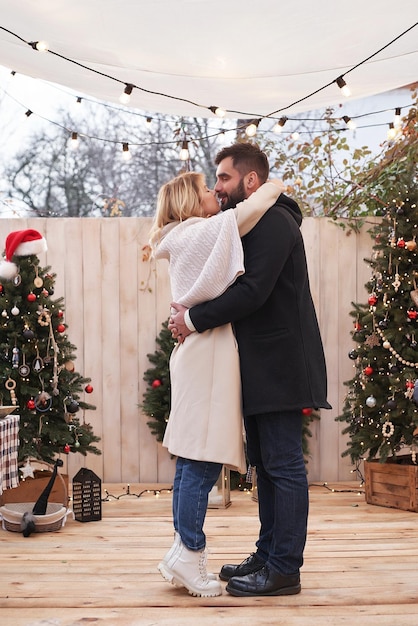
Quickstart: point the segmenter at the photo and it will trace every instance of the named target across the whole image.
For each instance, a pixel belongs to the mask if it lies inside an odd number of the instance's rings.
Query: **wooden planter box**
[[[418,466],[411,463],[406,463],[404,457],[397,460],[392,460],[384,463],[374,460],[364,463],[365,473],[365,488],[366,502],[370,504],[409,511],[418,512]]]

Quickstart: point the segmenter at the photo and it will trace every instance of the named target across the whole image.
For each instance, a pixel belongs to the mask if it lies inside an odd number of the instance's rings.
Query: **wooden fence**
[[[67,470],[71,478],[84,464],[108,483],[171,482],[175,465],[167,451],[157,442],[147,426],[147,418],[139,409],[145,389],[143,373],[150,365],[146,355],[156,350],[155,339],[169,313],[170,292],[166,261],[155,263],[143,258],[151,218],[38,218],[33,219],[0,219],[0,240],[2,246],[9,232],[33,227],[44,235],[48,243],[48,251],[40,256],[40,266],[50,266],[56,277],[54,298],[65,297],[65,321],[68,325],[68,337],[77,348],[76,370],[92,380],[94,392],[85,399],[96,405],[97,409],[86,413],[86,419],[100,438],[101,456],[71,454],[67,459]],[[308,478],[311,482],[345,480],[353,478],[349,459],[340,457],[347,443],[341,434],[342,426],[334,417],[340,413],[346,389],[342,383],[352,376],[353,362],[349,360],[348,353],[353,346],[350,334],[352,323],[349,313],[352,301],[365,302],[367,297],[364,285],[370,276],[370,269],[364,258],[370,256],[372,243],[366,227],[358,234],[348,234],[327,219],[307,218],[302,227],[307,253],[312,293],[315,302],[327,359],[329,396],[333,409],[322,412],[320,421],[313,424]]]

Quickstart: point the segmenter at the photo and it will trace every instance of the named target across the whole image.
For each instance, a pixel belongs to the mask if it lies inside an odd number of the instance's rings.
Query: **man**
[[[282,194],[251,232],[243,238],[245,274],[217,299],[193,307],[187,311],[173,302],[172,307],[179,312],[172,315],[169,327],[181,341],[193,330],[200,332],[233,321],[240,354],[244,419],[247,442],[247,454],[250,464],[256,467],[260,524],[259,538],[256,543],[257,550],[239,565],[223,565],[219,578],[228,581],[226,591],[235,596],[289,595],[301,592],[300,576],[307,531],[308,501],[308,487],[302,449],[302,408],[328,408],[325,359],[315,311],[311,296],[303,241],[299,227],[302,220],[301,212],[296,202]],[[253,193],[268,178],[269,170],[267,157],[255,144],[237,143],[223,149],[216,157],[217,181],[215,189],[224,211]]]

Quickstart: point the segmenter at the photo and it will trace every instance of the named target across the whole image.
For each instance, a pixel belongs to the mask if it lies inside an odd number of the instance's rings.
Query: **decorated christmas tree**
[[[353,361],[354,375],[346,384],[349,388],[341,414],[337,419],[348,423],[343,432],[351,437],[344,455],[349,455],[354,463],[375,458],[383,462],[392,456],[410,463],[417,463],[418,439],[418,256],[417,252],[418,220],[418,130],[416,109],[411,109],[402,129],[398,129],[398,139],[391,143],[383,159],[367,174],[362,193],[370,213],[381,217],[371,230],[373,255],[366,261],[371,267],[371,275],[366,287],[368,293],[367,302],[352,305],[353,324],[352,337],[355,344],[348,357]]]
[[[11,232],[6,239],[5,258],[0,264],[0,403],[20,415],[19,446],[19,462],[29,457],[52,463],[57,454],[74,452],[101,454],[94,443],[100,440],[93,432],[92,426],[84,421],[84,410],[96,408],[81,400],[80,394],[91,393],[93,389],[88,378],[84,378],[75,369],[74,361],[76,348],[69,341],[65,322],[63,298],[53,300],[55,276],[48,267],[40,268],[37,254],[46,250],[46,241],[38,231],[28,230]]]

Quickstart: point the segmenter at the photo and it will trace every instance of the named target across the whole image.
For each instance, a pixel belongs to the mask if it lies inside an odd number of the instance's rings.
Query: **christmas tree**
[[[352,336],[355,346],[348,356],[353,360],[354,377],[345,383],[349,388],[339,420],[348,423],[343,432],[351,437],[344,455],[349,455],[354,463],[375,458],[383,462],[392,457],[402,456],[405,461],[416,463],[418,446],[418,259],[417,251],[418,203],[417,173],[418,141],[417,110],[412,108],[404,122],[403,128],[398,130],[398,139],[390,144],[382,160],[366,175],[367,181],[363,188],[364,202],[368,205],[369,213],[382,217],[370,230],[373,240],[372,257],[365,260],[371,266],[371,276],[366,285],[368,296],[366,303],[353,303],[353,325]]]
[[[49,267],[41,268],[37,254],[47,249],[45,240],[36,230],[10,232],[6,240],[5,260],[0,265],[0,374],[2,385],[0,392],[1,404],[10,406],[10,412],[15,411],[20,415],[19,446],[19,462],[29,457],[52,463],[56,455],[72,452],[101,454],[94,444],[100,439],[94,435],[92,427],[78,414],[95,407],[81,400],[81,392],[92,393],[93,387],[89,384],[90,379],[82,377],[75,369],[74,363],[76,347],[70,343],[67,334],[67,326],[64,320],[64,307],[63,298],[53,300],[55,277]]]

